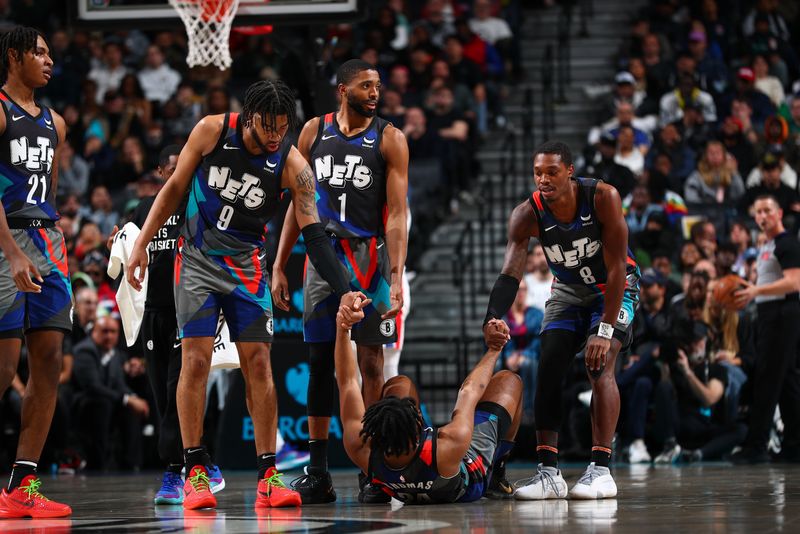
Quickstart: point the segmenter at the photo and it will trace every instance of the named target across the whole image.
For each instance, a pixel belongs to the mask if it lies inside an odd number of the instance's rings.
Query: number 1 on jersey
[[[344,193],[337,198],[340,202],[340,222],[344,222],[346,218],[346,199],[347,195],[348,194]]]

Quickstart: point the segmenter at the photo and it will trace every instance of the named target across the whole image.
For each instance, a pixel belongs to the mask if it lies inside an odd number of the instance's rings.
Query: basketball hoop
[[[238,8],[240,0],[169,0],[170,5],[177,11],[186,28],[189,44],[189,51],[187,57],[187,63],[190,67],[214,65],[221,70],[229,68],[232,63],[229,46],[229,40],[232,22]]]

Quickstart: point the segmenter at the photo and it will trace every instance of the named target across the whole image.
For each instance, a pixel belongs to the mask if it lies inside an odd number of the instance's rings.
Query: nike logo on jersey
[[[581,220],[585,222],[587,222],[591,220],[591,215],[586,215],[588,216],[580,216]]]
[[[375,248],[378,249],[379,249],[383,247],[385,243],[382,243]]]
[[[49,120],[45,118],[44,120],[45,124],[49,126],[52,125],[52,122]]]
[[[180,348],[181,346],[181,342],[182,341],[178,340],[174,343],[173,348]]]
[[[363,140],[364,143],[369,144],[373,144],[376,140],[376,138],[366,138],[366,136]]]
[[[257,259],[260,261],[264,259],[268,253],[264,252],[257,255]]]
[[[13,121],[17,121],[20,120],[24,118],[24,116],[16,116],[12,115],[12,119]]]
[[[545,232],[549,231],[556,227],[558,225],[554,225],[550,226],[546,228],[545,227]]]
[[[267,168],[268,166],[270,169],[274,169],[277,166],[278,162],[272,163],[268,160],[265,163]]]
[[[321,139],[322,141],[330,139],[337,137],[337,135],[335,134],[331,135],[323,135]]]
[[[230,150],[239,150],[239,147],[233,146],[229,146],[226,142],[223,146],[223,149]]]

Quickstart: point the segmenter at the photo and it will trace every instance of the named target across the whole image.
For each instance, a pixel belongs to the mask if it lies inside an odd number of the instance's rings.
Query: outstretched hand
[[[345,294],[341,299],[336,321],[338,327],[348,330],[355,324],[362,320],[364,316],[363,308],[371,303],[371,299],[368,299],[361,291],[353,291]]]

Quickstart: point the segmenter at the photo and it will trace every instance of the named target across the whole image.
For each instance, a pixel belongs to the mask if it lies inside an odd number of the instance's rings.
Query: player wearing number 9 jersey
[[[546,302],[535,402],[539,469],[531,479],[516,490],[516,499],[566,498],[566,484],[557,468],[558,429],[561,425],[561,386],[575,354],[585,346],[585,362],[593,393],[591,410],[593,443],[592,462],[570,493],[572,498],[600,498],[616,496],[617,489],[608,469],[611,452],[611,442],[619,414],[619,395],[614,376],[614,360],[628,337],[639,298],[639,270],[627,245],[628,230],[623,217],[619,193],[610,185],[591,179],[573,177],[574,169],[569,148],[561,142],[547,142],[536,149],[533,160],[535,182],[538,190],[527,200],[515,208],[509,220],[508,241],[503,269],[491,293],[484,330],[487,343],[494,343],[490,320],[504,316],[514,299],[522,274],[530,238],[536,236],[541,241],[549,266],[555,277],[550,298]]]
[[[338,111],[308,121],[299,137],[298,148],[312,165],[317,183],[317,206],[326,231],[339,257],[341,270],[350,280],[351,287],[364,293],[373,301],[365,309],[365,318],[353,327],[352,335],[357,347],[357,355],[363,381],[364,403],[368,406],[380,399],[383,385],[383,345],[397,340],[396,317],[403,304],[402,285],[407,239],[406,200],[408,177],[408,147],[402,132],[375,115],[380,89],[380,77],[372,64],[359,60],[344,62],[337,72],[337,88],[341,103]],[[310,349],[310,375],[308,387],[308,407],[311,462],[307,475],[295,485],[306,503],[332,502],[336,497],[327,471],[326,454],[327,438],[334,398],[334,347],[338,304],[329,286],[310,265],[304,280],[304,338]],[[286,217],[273,272],[273,296],[278,307],[288,310],[289,301],[284,267],[299,233],[291,209]],[[388,495],[377,490],[374,498],[388,503]],[[363,490],[358,498],[363,502],[371,498]]]
[[[34,90],[48,84],[53,65],[48,46],[43,36],[33,28],[15,27],[0,37],[0,78],[2,82],[0,124],[0,265],[0,396],[5,392],[16,372],[23,334],[26,340],[30,376],[23,399],[21,432],[9,485],[0,492],[0,518],[29,517],[57,517],[71,514],[71,507],[45,499],[38,490],[40,482],[36,475],[37,462],[49,429],[55,407],[64,335],[72,329],[72,296],[63,235],[55,225],[58,218],[53,203],[57,179],[58,146],[65,140],[66,128],[63,118],[34,100]]]
[[[295,215],[302,229],[312,261],[339,296],[349,292],[347,279],[338,268],[337,259],[317,215],[313,175],[306,161],[284,137],[295,122],[295,101],[292,91],[280,81],[259,81],[247,88],[242,113],[205,116],[195,127],[179,157],[175,172],[156,198],[130,255],[126,279],[139,290],[148,258],[146,248],[155,233],[174,212],[190,187],[184,222],[176,256],[174,282],[177,319],[182,345],[182,368],[176,392],[186,471],[184,507],[191,509],[216,506],[216,500],[210,491],[207,466],[212,462],[201,443],[206,386],[219,312],[224,312],[232,340],[236,342],[248,393],[248,408],[253,419],[259,478],[256,508],[300,505],[300,495],[286,488],[275,469],[277,399],[270,369],[270,345],[273,329],[270,289],[264,250],[265,226],[275,213],[283,188],[292,190]]]

